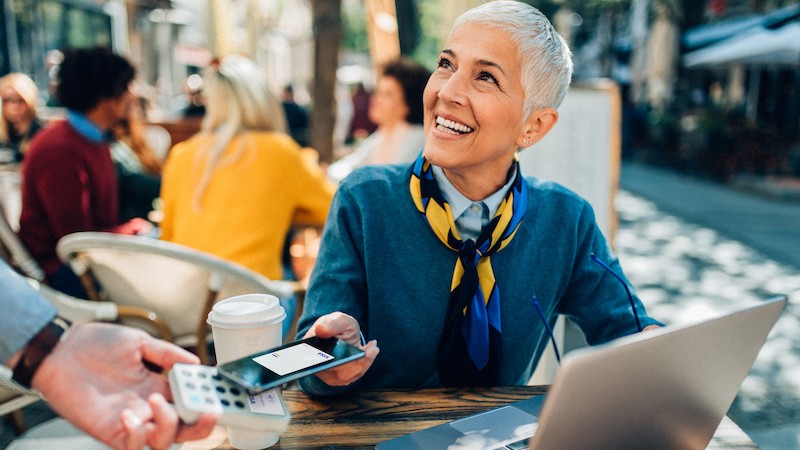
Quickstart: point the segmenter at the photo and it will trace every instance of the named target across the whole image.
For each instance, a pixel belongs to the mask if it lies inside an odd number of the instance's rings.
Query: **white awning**
[[[683,63],[685,67],[692,68],[721,66],[733,63],[738,63],[752,65],[777,65],[800,66],[800,22],[793,22],[773,30],[761,27],[702,49],[688,53],[683,56]]]
[[[685,47],[689,49],[710,45],[729,38],[739,33],[745,32],[750,29],[760,27],[764,20],[763,16],[757,15],[749,15],[751,16],[733,18],[711,23],[693,28],[686,31],[682,38]]]

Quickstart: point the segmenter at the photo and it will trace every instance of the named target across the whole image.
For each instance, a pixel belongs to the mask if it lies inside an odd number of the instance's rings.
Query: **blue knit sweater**
[[[436,350],[443,326],[457,253],[442,245],[414,205],[409,190],[410,166],[371,166],[354,171],[340,186],[332,203],[299,325],[299,336],[303,335],[319,316],[341,310],[357,319],[367,340],[376,339],[381,350],[375,362],[363,378],[345,388],[328,387],[313,375],[302,379],[299,385],[308,393],[319,395],[337,394],[345,390],[401,387],[420,388],[441,386],[436,367]],[[618,262],[596,224],[592,207],[584,200],[560,185],[528,177],[529,200],[527,211],[515,236],[507,247],[490,258],[500,294],[502,337],[498,385],[521,385],[527,382],[548,342],[548,336],[531,300],[534,295],[553,323],[557,314],[566,314],[581,327],[591,345],[636,332],[636,324],[623,285],[589,257],[593,253],[622,275]],[[637,307],[643,327],[658,322],[646,316],[644,308],[637,299]]]

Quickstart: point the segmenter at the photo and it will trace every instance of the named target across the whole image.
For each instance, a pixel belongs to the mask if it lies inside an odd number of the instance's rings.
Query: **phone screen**
[[[325,338],[311,337],[220,365],[217,369],[221,374],[243,386],[251,393],[257,393],[293,380],[363,357],[365,353],[360,349],[336,338]]]

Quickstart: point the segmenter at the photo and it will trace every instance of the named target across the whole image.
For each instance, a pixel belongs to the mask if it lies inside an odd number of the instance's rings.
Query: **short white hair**
[[[482,4],[463,13],[455,21],[451,31],[451,36],[461,26],[468,23],[484,25],[509,33],[512,41],[517,47],[522,70],[521,79],[525,95],[524,115],[525,119],[535,110],[548,107],[557,108],[562,102],[571,82],[573,67],[571,52],[566,42],[556,31],[546,16],[534,7],[522,2],[507,0],[499,0]]]

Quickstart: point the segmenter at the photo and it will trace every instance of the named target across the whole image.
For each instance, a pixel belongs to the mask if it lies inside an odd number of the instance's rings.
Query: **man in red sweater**
[[[73,296],[85,298],[86,292],[73,272],[58,259],[55,249],[59,239],[68,234],[81,231],[108,231],[134,235],[152,228],[149,222],[138,218],[123,224],[119,223],[118,191],[115,168],[109,149],[110,135],[108,129],[126,116],[126,111],[135,97],[130,88],[136,72],[128,61],[104,48],[68,50],[59,70],[59,83],[56,90],[57,100],[67,108],[67,120],[57,122],[40,132],[31,143],[23,165],[22,206],[19,236],[45,271],[49,285]]]

